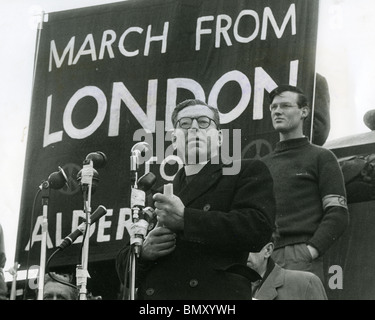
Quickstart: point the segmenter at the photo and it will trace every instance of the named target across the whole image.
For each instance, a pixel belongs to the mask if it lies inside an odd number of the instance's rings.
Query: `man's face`
[[[308,112],[307,107],[299,108],[297,103],[298,99],[298,94],[294,92],[287,91],[282,93],[279,95],[275,96],[270,106],[271,115],[273,126],[276,131],[283,133],[289,133],[302,128],[303,124],[303,119],[307,116]]]
[[[253,252],[249,253],[247,261],[247,266],[254,270],[260,274],[263,266],[265,262],[264,250],[259,251],[261,252]]]
[[[184,160],[186,164],[193,164],[206,161],[217,155],[219,146],[221,142],[221,132],[217,130],[215,122],[213,121],[214,117],[214,112],[205,106],[203,105],[196,105],[192,106],[188,106],[180,111],[177,116],[177,124],[173,134],[174,138],[173,143],[178,155]],[[181,127],[187,126],[191,120],[188,118],[194,118],[189,129]],[[203,127],[207,120],[210,122],[208,128],[201,128],[200,125]]]
[[[258,272],[262,277],[267,267],[268,258],[271,256],[274,247],[273,243],[269,242],[258,252],[250,252],[248,256],[247,262],[247,266]]]
[[[74,300],[75,298],[72,293],[72,289],[66,285],[58,283],[58,282],[51,281],[46,283],[44,287],[43,300]]]

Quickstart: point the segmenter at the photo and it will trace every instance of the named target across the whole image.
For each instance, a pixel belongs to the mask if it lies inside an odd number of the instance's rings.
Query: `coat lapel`
[[[184,186],[181,189],[182,182],[185,177],[185,172],[182,168],[177,174],[173,182],[175,193],[181,199],[185,206],[187,206],[197,198],[206,192],[211,186],[215,184],[218,179],[222,176],[222,168],[224,165],[221,161],[217,164],[212,163],[208,162],[189,184]]]
[[[285,270],[280,267],[279,265],[275,264],[274,268],[265,280],[264,282],[257,293],[255,294],[254,298],[258,300],[274,300],[277,296],[278,294],[276,289],[284,285],[285,274]]]

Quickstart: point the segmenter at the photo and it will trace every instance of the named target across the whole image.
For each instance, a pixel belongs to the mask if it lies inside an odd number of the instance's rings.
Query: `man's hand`
[[[170,230],[175,231],[184,230],[184,210],[185,206],[184,205],[179,197],[174,195],[170,196],[158,193],[153,196],[153,198],[155,201],[155,207],[156,207],[155,211],[159,224],[170,229]]]
[[[307,249],[308,249],[311,255],[313,260],[317,258],[319,255],[319,253],[317,249],[309,245],[307,245]]]
[[[176,238],[176,234],[169,229],[158,225],[147,235],[143,244],[141,254],[141,258],[145,260],[155,260],[163,256],[170,254],[175,248]]]

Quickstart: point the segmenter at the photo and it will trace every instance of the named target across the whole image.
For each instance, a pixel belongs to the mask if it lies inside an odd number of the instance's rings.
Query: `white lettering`
[[[66,132],[71,138],[78,139],[83,139],[89,136],[95,132],[104,120],[107,108],[107,103],[105,94],[98,88],[93,86],[87,86],[77,91],[71,98],[68,103],[64,112],[63,119],[64,128]],[[79,129],[75,127],[72,121],[72,114],[75,107],[78,101],[83,98],[89,96],[93,97],[97,102],[97,113],[90,125],[83,129]]]
[[[91,55],[91,59],[92,61],[96,61],[97,60],[96,55],[95,45],[93,36],[92,34],[88,34],[85,39],[78,52],[73,62],[73,64],[76,64],[82,55]],[[87,45],[88,45],[88,49],[85,49]]]
[[[241,11],[235,22],[234,27],[233,33],[236,40],[241,43],[246,43],[250,42],[255,39],[259,32],[260,25],[259,18],[258,14],[255,11],[251,10],[245,10]],[[251,16],[254,18],[255,22],[255,28],[252,34],[247,37],[243,37],[239,35],[238,30],[241,19],[245,16]]]
[[[111,109],[109,124],[109,129],[108,136],[118,136],[119,132],[120,112],[121,102],[124,102],[129,110],[143,127],[153,132],[155,131],[156,110],[157,94],[157,90],[158,80],[149,80],[148,87],[147,110],[147,114],[145,113],[134,98],[129,91],[122,82],[115,82],[113,85]]]
[[[230,122],[239,117],[246,108],[250,100],[251,96],[251,86],[249,81],[247,77],[240,71],[235,70],[226,73],[219,79],[216,82],[211,90],[208,101],[208,105],[217,106],[218,97],[220,92],[222,88],[227,82],[231,81],[235,81],[240,85],[241,89],[241,98],[236,107],[229,112],[225,114],[220,112],[220,118],[221,124],[225,124]]]
[[[149,56],[150,44],[153,41],[162,41],[162,46],[161,53],[165,53],[167,48],[167,41],[169,25],[169,22],[165,22],[164,25],[163,34],[160,36],[155,36],[151,37],[151,31],[152,27],[150,24],[147,29],[146,41],[145,45],[144,56]]]
[[[116,240],[122,240],[124,235],[124,231],[126,228],[126,223],[130,221],[131,213],[131,209],[129,208],[121,208],[119,212],[119,216],[116,234]]]
[[[112,45],[116,39],[116,35],[115,31],[111,30],[107,30],[103,32],[103,33],[100,50],[99,55],[99,60],[102,60],[104,57],[105,52],[106,48],[109,56],[109,57],[113,59],[115,57],[114,54],[112,47]]]
[[[284,32],[289,20],[291,20],[291,34],[294,35],[296,34],[296,14],[295,5],[293,2],[289,8],[287,13],[286,14],[282,24],[281,28],[279,29],[276,21],[273,15],[271,8],[268,7],[264,8],[263,16],[263,20],[261,36],[261,40],[266,40],[267,34],[268,20],[270,21],[273,28],[277,37],[277,38],[281,38]]]
[[[195,314],[200,315],[207,314],[211,315],[216,314],[231,314],[229,313],[235,314],[235,305],[232,306],[228,305],[184,305],[184,309],[183,310],[184,314]]]
[[[265,89],[268,93],[277,87],[277,83],[266,73],[262,67],[256,67],[255,70],[255,86],[254,93],[253,116],[253,120],[259,120],[263,119],[263,111],[264,93]],[[295,86],[297,85],[298,71],[298,65],[299,61],[295,60],[290,62],[289,84]]]
[[[49,72],[53,71],[52,70],[52,57],[54,60],[57,68],[60,68],[66,56],[69,52],[68,65],[72,64],[73,57],[73,53],[75,41],[75,37],[72,37],[65,48],[62,55],[61,59],[59,59],[59,58],[55,42],[56,41],[52,40],[50,46],[49,67]]]
[[[296,35],[296,13],[295,4],[291,4],[285,16],[280,29],[270,7],[264,7],[262,21],[261,23],[259,15],[256,11],[247,9],[240,12],[236,18],[232,30],[234,39],[240,43],[249,43],[258,37],[260,32],[260,40],[267,40],[268,24],[270,23],[278,39],[280,39],[283,35],[290,20],[291,23],[291,35]],[[202,46],[202,35],[209,35],[213,33],[211,28],[203,28],[202,25],[204,22],[213,21],[216,19],[216,29],[214,33],[215,39],[215,48],[220,48],[221,44],[221,37],[222,35],[227,46],[231,46],[232,42],[229,35],[230,30],[232,26],[232,19],[229,15],[221,14],[216,17],[214,16],[204,16],[197,19],[196,29],[195,48],[196,52],[200,50]],[[254,27],[249,28],[248,26],[241,28],[240,27],[244,20],[243,20],[246,16],[254,20]],[[250,34],[246,35],[240,35],[240,30],[245,30]]]
[[[28,242],[25,248],[25,251],[29,251],[32,247],[35,242],[42,242],[43,232],[42,233],[44,221],[43,216],[38,216],[35,224],[34,227],[31,238],[31,247],[30,244],[30,239]],[[46,234],[47,242],[47,246],[48,248],[52,248],[53,246],[48,230],[47,230]],[[38,233],[40,229],[41,233]]]
[[[105,229],[109,229],[111,227],[112,223],[111,221],[107,221],[106,217],[114,215],[113,214],[113,209],[108,209],[106,214],[102,217],[99,219],[98,223],[97,242],[103,242],[110,241],[110,235],[105,235]]]
[[[276,83],[262,67],[256,67],[255,70],[255,77],[254,75],[256,86],[254,90],[253,118],[255,120],[259,120],[263,119],[263,110],[264,94],[264,90],[267,90],[267,92],[271,92],[274,88],[278,87]]]
[[[124,44],[125,38],[128,34],[132,32],[136,32],[140,34],[142,34],[143,30],[142,28],[137,27],[133,27],[128,29],[121,35],[119,42],[119,49],[122,54],[127,57],[130,57],[135,56],[139,54],[139,50],[130,51],[126,50]]]
[[[222,34],[224,38],[227,45],[231,47],[232,43],[229,37],[228,32],[228,31],[231,26],[232,21],[230,17],[227,15],[218,15],[216,26],[215,46],[216,48],[220,48],[220,41],[221,37],[220,34]],[[222,27],[222,21],[226,21],[226,25]]]
[[[278,85],[262,67],[256,67],[254,71],[254,85],[253,88],[248,77],[240,71],[236,70],[229,71],[223,75],[215,82],[208,95],[208,104],[219,108],[220,115],[222,124],[230,123],[242,115],[250,103],[252,93],[254,89],[252,120],[263,120],[264,98],[264,91],[270,92]],[[89,137],[102,125],[107,114],[107,99],[105,93],[96,86],[86,86],[75,92],[68,102],[63,113],[62,125],[68,136],[74,139],[83,139]],[[141,107],[123,82],[114,82],[113,84],[108,126],[108,137],[119,136],[120,125],[121,107],[125,106],[139,123],[144,130],[149,133],[159,132],[156,128],[156,116],[158,85],[158,79],[152,79],[148,81],[147,101],[145,107]],[[171,116],[177,103],[178,90],[182,89],[190,91],[194,98],[206,102],[206,94],[202,87],[196,80],[186,78],[167,79],[165,115],[165,133],[173,130]],[[88,113],[92,119],[90,123],[83,128],[79,128],[74,125],[73,116],[80,104],[80,99],[92,97],[96,100],[95,110],[97,114]],[[56,121],[52,122],[52,94],[47,99],[43,143],[43,147],[62,141],[63,137],[63,131],[52,132],[51,125],[57,126]],[[226,113],[220,111],[220,104],[219,97],[226,84],[232,81],[236,82],[241,90],[238,102]],[[289,82],[293,85],[297,84],[299,60],[290,61]],[[164,151],[164,144],[161,149],[156,148],[158,159]],[[136,141],[141,141],[144,133],[140,131]],[[168,141],[160,136],[157,141]],[[148,134],[144,136],[151,142],[151,138]]]
[[[293,86],[297,86],[298,72],[298,70],[299,60],[295,60],[290,62],[290,69],[289,80],[289,84]]]
[[[47,97],[46,115],[45,124],[43,140],[43,147],[45,147],[49,145],[50,144],[62,141],[63,131],[53,132],[55,133],[50,134],[51,113],[52,103],[52,95],[51,95]]]
[[[209,29],[203,29],[202,27],[202,23],[206,21],[212,21],[214,20],[214,16],[203,16],[205,17],[200,17],[197,19],[196,34],[196,43],[195,50],[198,51],[200,50],[201,44],[201,35],[207,34],[211,34],[213,30]]]

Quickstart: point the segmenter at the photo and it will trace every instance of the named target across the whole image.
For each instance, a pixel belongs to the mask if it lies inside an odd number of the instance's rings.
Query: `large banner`
[[[318,1],[297,0],[136,0],[48,14],[42,26],[36,50],[36,66],[24,176],[16,257],[22,268],[32,265],[38,265],[41,253],[43,222],[43,198],[37,192],[42,182],[61,166],[68,176],[68,187],[48,190],[48,214],[47,257],[51,255],[64,237],[77,227],[84,215],[84,203],[81,187],[77,180],[77,173],[82,169],[83,161],[89,153],[99,151],[107,155],[107,164],[97,170],[99,178],[91,199],[92,212],[101,204],[108,209],[107,214],[98,221],[91,230],[89,261],[113,260],[127,238],[125,223],[130,213],[130,150],[137,142],[145,140],[151,147],[151,156],[140,168],[142,174],[151,170],[157,177],[155,188],[171,181],[181,164],[171,150],[170,134],[172,127],[170,116],[177,103],[187,98],[198,98],[218,107],[229,145],[241,146],[228,152],[228,158],[259,157],[271,151],[279,136],[273,130],[269,112],[267,93],[278,85],[287,83],[300,86],[311,100],[314,86]],[[79,264],[79,252],[83,241],[81,236],[74,244],[54,257],[53,265]]]

